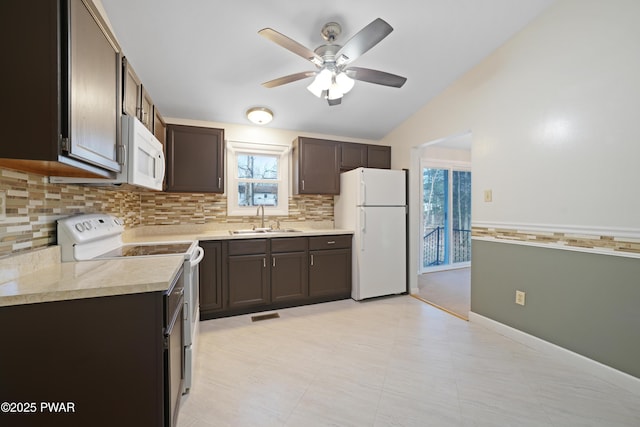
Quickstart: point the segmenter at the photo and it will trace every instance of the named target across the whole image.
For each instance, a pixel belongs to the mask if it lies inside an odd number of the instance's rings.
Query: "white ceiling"
[[[204,0],[102,0],[107,16],[126,55],[164,116],[249,125],[244,113],[252,106],[267,106],[274,111],[275,117],[268,127],[348,137],[378,140],[382,138],[450,84],[511,37],[555,0],[325,0],[321,1],[265,0],[222,1]],[[342,25],[342,33],[337,42],[342,44],[378,16],[388,22],[395,30],[377,45],[353,62],[353,66],[371,68],[407,77],[405,85],[400,89],[359,82],[345,95],[340,106],[329,106],[305,89],[311,80],[307,79],[270,89],[261,87],[262,82],[297,72],[315,70],[314,65],[257,34],[260,29],[270,27],[313,50],[324,42],[319,31],[325,22],[336,21]]]

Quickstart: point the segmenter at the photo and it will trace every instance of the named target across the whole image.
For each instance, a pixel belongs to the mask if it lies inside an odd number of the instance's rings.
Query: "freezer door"
[[[406,291],[406,212],[404,207],[360,207],[357,221],[358,225],[354,240],[352,298],[358,300],[374,297],[402,293]]]
[[[365,206],[400,206],[406,204],[405,189],[405,172],[401,170],[394,170],[374,169],[362,168],[360,176],[360,190],[357,204]]]

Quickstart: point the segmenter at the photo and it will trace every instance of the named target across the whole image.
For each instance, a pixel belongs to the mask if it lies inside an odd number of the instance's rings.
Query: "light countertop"
[[[352,230],[325,228],[285,227],[298,231],[290,232],[285,232],[273,231],[266,233],[231,234],[229,229],[208,229],[195,226],[156,226],[138,228],[125,233],[125,242],[130,243],[161,242],[171,241],[192,240],[204,241],[211,240],[227,240],[269,238],[334,235],[353,234]],[[243,229],[243,226],[237,226],[233,229]]]
[[[60,262],[60,249],[57,245],[42,249],[0,259],[0,307],[7,306],[55,301],[167,290],[183,263],[183,255],[148,257],[131,257],[119,259],[73,262]],[[198,241],[267,238],[354,234],[351,230],[335,229],[327,226],[315,228],[306,227],[302,224],[287,224],[285,228],[291,228],[298,231],[290,232],[252,233],[235,235],[230,233],[228,228],[216,228],[197,226],[165,226],[143,227],[125,232],[125,243],[160,242],[194,240]],[[242,229],[243,225],[235,224],[234,229]]]
[[[174,256],[150,257],[139,257],[111,260],[53,263],[42,264],[42,268],[24,272],[21,269],[19,256],[15,261],[10,258],[2,260],[2,266],[14,265],[12,277],[4,275],[0,284],[0,306],[6,306],[117,295],[161,291],[166,291],[185,260],[181,255]],[[34,258],[30,253],[25,256]]]

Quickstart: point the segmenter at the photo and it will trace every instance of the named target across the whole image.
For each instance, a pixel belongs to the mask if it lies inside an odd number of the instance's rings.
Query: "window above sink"
[[[232,216],[256,216],[256,206],[264,206],[264,214],[268,216],[288,216],[289,177],[289,146],[281,145],[232,141],[227,141],[227,179],[228,183],[227,192],[227,215]]]

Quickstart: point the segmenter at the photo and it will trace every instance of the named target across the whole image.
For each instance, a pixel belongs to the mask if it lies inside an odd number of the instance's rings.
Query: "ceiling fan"
[[[402,87],[407,79],[397,75],[372,69],[357,67],[349,67],[350,63],[372,48],[393,31],[392,27],[381,18],[377,18],[357,33],[342,46],[334,43],[341,32],[341,26],[335,22],[330,22],[324,25],[321,31],[321,35],[328,43],[320,46],[313,51],[284,35],[270,28],[260,29],[259,34],[292,52],[310,61],[317,67],[317,71],[306,71],[285,76],[262,83],[264,87],[271,88],[315,76],[314,81],[306,88],[318,97],[324,97],[330,106],[340,104],[343,95],[352,89],[356,80],[398,88]]]

